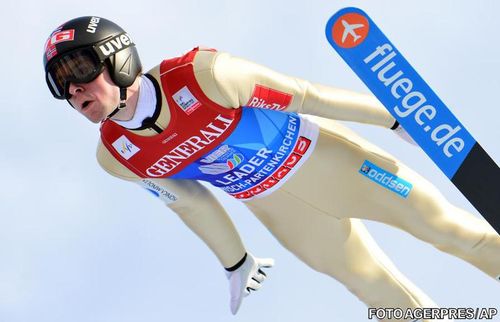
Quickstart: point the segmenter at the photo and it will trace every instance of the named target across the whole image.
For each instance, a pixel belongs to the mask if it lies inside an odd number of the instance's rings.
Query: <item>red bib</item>
[[[196,80],[194,73],[193,60],[199,49],[195,48],[183,56],[163,61],[160,66],[160,78],[162,91],[166,98],[170,113],[170,121],[166,129],[160,134],[152,136],[140,136],[126,129],[109,119],[101,123],[101,139],[105,146],[118,161],[141,178],[164,178],[176,174],[191,163],[210,151],[225,140],[233,132],[241,117],[241,109],[229,109],[221,106],[212,101],[204,94]]]

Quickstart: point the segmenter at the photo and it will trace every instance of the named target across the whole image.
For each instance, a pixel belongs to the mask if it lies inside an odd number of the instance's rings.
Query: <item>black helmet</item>
[[[68,99],[72,96],[68,92],[70,82],[83,83],[92,81],[103,71],[105,64],[114,83],[121,89],[121,93],[134,82],[142,67],[135,45],[126,32],[118,25],[106,19],[93,16],[86,16],[73,19],[58,27],[51,35],[45,44],[44,63],[47,84],[53,95],[59,99]]]

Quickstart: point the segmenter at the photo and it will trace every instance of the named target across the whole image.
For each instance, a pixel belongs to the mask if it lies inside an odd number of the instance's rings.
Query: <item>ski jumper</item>
[[[196,180],[205,180],[244,201],[257,217],[285,247],[314,269],[336,278],[369,307],[390,307],[411,308],[436,306],[431,300],[401,274],[381,251],[358,218],[376,220],[402,229],[442,250],[466,260],[491,276],[496,278],[500,273],[500,237],[485,221],[451,205],[430,183],[394,158],[331,119],[360,122],[390,128],[395,120],[373,97],[319,85],[283,75],[253,63],[211,50],[195,50],[184,56],[164,62],[150,71],[142,78],[141,91],[153,88],[156,104],[154,115],[143,122],[144,126],[134,129],[125,129],[109,119],[102,126],[102,138],[97,151],[98,162],[108,173],[123,179],[133,181],[154,192],[208,245],[225,267],[230,267],[240,260],[245,252],[243,244],[226,212],[208,190]],[[313,118],[319,129],[302,114],[316,115],[324,118]],[[279,169],[287,169],[280,178]],[[140,98],[137,109],[143,108]]]

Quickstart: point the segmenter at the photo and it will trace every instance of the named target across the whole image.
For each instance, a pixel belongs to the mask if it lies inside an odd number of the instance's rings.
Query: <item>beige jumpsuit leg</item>
[[[378,247],[360,221],[352,218],[364,218],[381,222],[400,228],[444,251],[464,259],[495,278],[500,272],[500,236],[483,220],[449,204],[430,183],[386,153],[349,131],[342,129],[332,131],[330,125],[329,129],[321,128],[319,138],[313,155],[281,189],[268,197],[248,202],[248,206],[284,246],[314,269],[329,275],[338,280],[369,307],[397,307],[401,308],[434,307],[434,303],[396,269]],[[366,159],[384,169],[399,176],[413,184],[413,188],[406,199],[372,181],[357,172]]]

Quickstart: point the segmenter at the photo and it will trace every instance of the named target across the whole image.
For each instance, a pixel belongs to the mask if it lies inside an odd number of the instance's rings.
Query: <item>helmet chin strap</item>
[[[107,116],[107,119],[111,118],[113,116],[121,110],[126,107],[127,92],[127,88],[125,87],[120,87],[120,102],[118,106]]]

